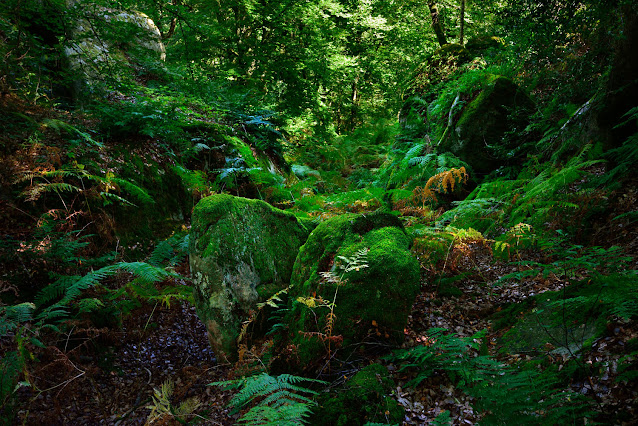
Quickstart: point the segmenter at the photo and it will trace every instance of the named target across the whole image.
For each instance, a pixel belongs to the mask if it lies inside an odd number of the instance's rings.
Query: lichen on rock
[[[219,357],[231,360],[236,357],[237,341],[242,324],[256,304],[288,286],[297,252],[310,232],[293,214],[275,208],[260,200],[252,200],[229,195],[217,194],[199,201],[193,212],[190,245],[190,263],[195,289],[195,300],[198,314],[207,326],[211,342]]]

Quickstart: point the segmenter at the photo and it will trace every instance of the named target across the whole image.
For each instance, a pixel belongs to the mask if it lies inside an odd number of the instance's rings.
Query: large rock
[[[483,36],[474,37],[468,40],[464,47],[474,56],[479,56],[477,55],[483,54],[487,51],[492,50],[501,50],[505,48],[505,43],[503,39],[499,37],[493,36],[487,36],[485,35]]]
[[[471,166],[476,173],[489,173],[513,158],[517,153],[517,146],[505,140],[506,134],[511,131],[523,131],[529,122],[529,118],[534,108],[534,103],[528,95],[509,79],[501,76],[489,75],[484,82],[480,91],[463,109],[459,118],[455,125],[453,134],[442,141],[439,150],[451,152]]]
[[[159,29],[149,17],[141,12],[117,10],[95,5],[78,4],[73,7],[82,9],[78,12],[84,18],[77,21],[71,32],[71,41],[63,48],[69,67],[75,79],[74,88],[76,96],[80,96],[84,90],[92,91],[94,85],[103,81],[106,76],[114,81],[132,80],[135,70],[142,70],[145,66],[138,66],[152,61],[160,62],[165,60],[165,49]]]
[[[397,344],[402,341],[408,316],[420,286],[419,264],[409,251],[411,241],[397,218],[387,213],[376,212],[371,214],[347,214],[331,218],[318,225],[299,252],[294,268],[289,295],[291,309],[284,320],[289,332],[278,343],[281,365],[292,371],[309,371],[318,366],[324,357],[332,355],[336,349],[340,351],[339,358],[346,357],[362,342],[380,342],[384,344]],[[352,268],[346,272],[342,270],[348,263],[344,258],[352,259],[363,250],[368,250],[367,254],[359,259],[364,266],[351,264]],[[325,279],[321,273],[331,272],[332,279]],[[332,316],[332,327],[327,319]],[[334,309],[329,308],[334,302]]]
[[[237,342],[243,321],[259,301],[263,301],[288,285],[297,253],[310,231],[292,214],[272,207],[265,202],[226,195],[214,195],[200,201],[193,211],[190,246],[190,263],[195,289],[195,301],[198,314],[207,326],[211,343],[220,359],[232,360],[236,358]]]

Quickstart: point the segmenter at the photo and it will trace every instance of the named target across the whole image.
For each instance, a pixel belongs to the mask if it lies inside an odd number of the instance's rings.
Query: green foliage
[[[468,171],[471,168],[468,165],[450,153],[435,154],[425,152],[432,148],[426,143],[416,143],[403,155],[398,155],[392,164],[389,165],[381,171],[377,184],[383,184],[390,188],[396,188],[398,187],[411,190],[418,186],[425,186],[426,182],[432,177],[440,173],[444,173],[453,168],[459,169],[464,166]]]
[[[485,330],[467,338],[459,338],[446,334],[446,329],[429,329],[426,345],[398,351],[388,358],[393,361],[402,364],[401,370],[412,369],[416,371],[416,376],[409,385],[417,385],[438,372],[444,372],[456,380],[462,389],[474,398],[475,408],[486,414],[481,421],[487,424],[538,424],[539,419],[548,424],[569,420],[577,413],[583,415],[586,409],[578,395],[568,391],[562,391],[554,389],[555,379],[549,378],[534,370],[521,370],[516,366],[507,366],[487,356],[476,356],[481,340],[485,335]]]
[[[40,199],[44,194],[55,193],[60,199],[66,210],[66,203],[62,195],[66,192],[76,192],[84,196],[85,200],[100,200],[103,205],[109,205],[115,201],[130,205],[135,205],[111,191],[118,191],[122,190],[132,195],[142,204],[151,204],[155,201],[145,190],[127,180],[119,178],[111,173],[101,176],[94,175],[87,171],[83,165],[76,162],[58,170],[28,171],[18,178],[17,183],[28,181],[32,183],[21,195],[28,201],[34,201]],[[61,182],[62,179],[69,179],[74,183]]]
[[[94,286],[108,278],[117,274],[121,271],[136,275],[135,281],[141,284],[151,284],[175,275],[162,268],[153,266],[143,262],[120,262],[99,269],[82,276],[62,276],[53,283],[41,290],[35,300],[36,304],[41,311],[35,318],[42,321],[59,320],[66,317],[68,305],[82,294],[84,290]]]
[[[19,380],[21,372],[24,367],[24,359],[20,355],[18,351],[7,351],[0,359],[0,407],[7,416],[7,418],[12,411],[12,402],[13,395],[18,388],[20,387]],[[0,419],[4,424],[10,424],[3,422],[9,418]]]
[[[608,151],[604,156],[608,159],[612,161],[613,168],[599,178],[597,183],[612,189],[618,186],[621,179],[631,175],[635,170],[634,166],[638,160],[638,133],[635,133],[623,142],[621,146]],[[638,107],[632,109],[624,115],[626,121],[615,127],[621,127],[627,125],[633,121],[638,122]]]
[[[0,306],[0,335],[5,335],[17,328],[21,324],[30,321],[33,317],[33,313],[35,309],[35,304],[29,302],[26,302],[11,306]]]
[[[521,177],[514,180],[503,180],[499,179],[481,184],[464,200],[454,203],[456,207],[444,213],[438,220],[442,223],[451,222],[452,225],[465,227],[470,226],[486,233],[491,232],[499,226],[513,227],[521,223],[526,223],[537,229],[546,228],[549,221],[556,220],[560,223],[565,222],[566,217],[581,210],[578,201],[579,197],[586,199],[590,196],[592,191],[582,187],[577,191],[569,191],[570,186],[587,174],[586,169],[601,162],[597,160],[585,161],[584,158],[590,146],[586,146],[580,154],[561,167],[548,163],[541,165],[541,170],[532,178]],[[565,197],[566,192],[574,192],[569,198]],[[529,170],[533,173],[535,169],[530,166]]]
[[[157,266],[164,265],[171,266],[175,266],[185,258],[188,254],[188,249],[190,241],[190,235],[177,233],[157,244],[155,248],[147,260],[150,265]]]
[[[305,395],[315,395],[318,393],[297,384],[302,382],[324,384],[323,381],[284,374],[275,377],[263,373],[259,375],[234,381],[220,382],[211,383],[210,385],[242,389],[230,400],[229,405],[235,413],[250,405],[254,406],[239,420],[241,424],[252,425],[302,425],[307,423],[307,418],[311,413],[311,407],[316,404],[313,400]]]

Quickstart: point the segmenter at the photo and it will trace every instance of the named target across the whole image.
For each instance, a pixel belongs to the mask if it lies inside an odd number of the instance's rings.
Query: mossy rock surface
[[[439,150],[451,152],[470,165],[474,171],[481,173],[488,173],[512,160],[517,147],[505,140],[507,132],[524,129],[529,122],[529,118],[534,108],[534,103],[528,95],[509,79],[501,76],[493,75],[487,75],[477,95],[466,105],[456,123],[453,134],[442,142]]]
[[[474,55],[482,54],[481,53],[490,49],[503,49],[505,46],[505,42],[502,38],[494,36],[489,36],[485,35],[471,38],[465,45],[465,48]]]
[[[395,399],[389,396],[395,387],[394,383],[385,367],[379,364],[373,364],[356,373],[345,385],[343,389],[321,395],[318,399],[318,406],[315,410],[315,415],[310,420],[312,426],[359,426],[368,423],[401,424],[404,417],[404,410]]]
[[[347,214],[329,219],[317,226],[301,249],[295,263],[289,294],[290,310],[284,320],[289,332],[282,339],[281,345],[288,350],[282,353],[290,354],[287,364],[289,369],[309,371],[319,364],[322,358],[338,348],[340,357],[352,352],[360,342],[369,341],[397,344],[402,341],[404,328],[413,303],[420,287],[420,275],[418,262],[409,251],[412,241],[397,218],[389,213],[376,212],[369,214]],[[368,250],[363,262],[368,265],[345,273],[341,268],[348,263],[343,259],[356,257],[363,250]],[[334,302],[334,320],[331,332],[327,326],[327,316],[332,312],[326,303]],[[340,283],[323,279],[321,274],[327,272],[342,279]],[[299,298],[317,299],[315,306],[300,302]]]
[[[190,263],[195,289],[195,300],[198,314],[207,326],[212,345],[220,357],[232,360],[236,355],[236,340],[240,332],[242,322],[259,301],[263,301],[288,286],[297,253],[309,234],[309,230],[292,214],[275,208],[264,202],[226,195],[214,195],[199,201],[193,212],[190,245]]]

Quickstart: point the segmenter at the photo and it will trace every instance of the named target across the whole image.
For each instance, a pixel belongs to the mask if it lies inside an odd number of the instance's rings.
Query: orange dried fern
[[[432,202],[436,203],[438,200],[436,194],[451,193],[460,185],[467,183],[469,176],[464,166],[459,168],[454,168],[437,174],[429,178],[424,187],[417,186],[413,191],[412,202],[419,203],[424,207],[426,203]]]

